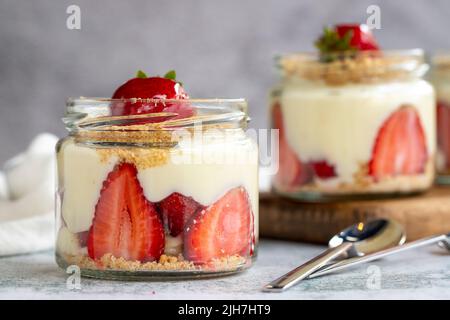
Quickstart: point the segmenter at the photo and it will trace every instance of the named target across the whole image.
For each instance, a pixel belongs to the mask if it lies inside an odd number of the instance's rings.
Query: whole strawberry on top
[[[322,56],[323,57],[329,54],[333,54],[346,52],[363,51],[378,51],[379,47],[372,33],[367,25],[361,24],[362,25],[354,24],[338,24],[333,28],[325,27],[323,33],[315,43],[315,45],[319,50]]]
[[[152,77],[148,77],[143,71],[138,71],[136,77],[129,80],[118,88],[113,94],[112,99],[122,100],[124,101],[112,101],[111,110],[113,116],[135,115],[155,113],[174,113],[172,119],[191,117],[194,113],[194,109],[189,103],[177,102],[172,100],[185,100],[189,98],[181,83],[176,80],[176,74],[174,70],[171,70],[162,77],[158,76]],[[148,119],[141,122],[155,122],[155,120]],[[158,121],[166,120],[168,117],[158,118]],[[150,102],[144,99],[152,99]]]

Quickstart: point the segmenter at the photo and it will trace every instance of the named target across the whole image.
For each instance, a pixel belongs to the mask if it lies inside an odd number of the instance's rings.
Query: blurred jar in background
[[[278,63],[282,78],[271,94],[272,127],[280,130],[280,168],[273,180],[273,190],[283,195],[307,201],[322,201],[347,198],[367,198],[392,196],[398,194],[409,194],[427,190],[433,183],[434,171],[436,131],[435,118],[435,96],[433,88],[423,77],[428,69],[422,50],[348,52],[326,57],[305,53],[285,55],[279,58]]]
[[[437,102],[437,135],[438,147],[436,160],[437,182],[444,184],[450,184],[450,54],[440,53],[432,57],[432,70],[430,78],[436,90]]]

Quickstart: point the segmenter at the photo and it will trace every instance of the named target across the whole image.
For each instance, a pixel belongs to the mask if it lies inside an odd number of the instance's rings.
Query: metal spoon
[[[438,245],[442,248],[446,249],[450,251],[450,233],[448,233],[445,240],[439,242]]]
[[[360,222],[342,231],[333,237],[329,242],[330,248],[315,258],[266,285],[263,290],[269,292],[280,292],[289,288],[296,284],[324,266],[329,262],[344,254],[350,257],[361,256],[372,253],[404,243],[406,238],[404,230],[402,226],[392,220],[378,219],[366,223]]]
[[[363,263],[373,261],[390,255],[408,250],[413,249],[432,244],[438,243],[441,247],[446,249],[450,251],[450,233],[447,235],[443,234],[424,238],[399,246],[393,247],[360,257],[356,257],[343,260],[331,264],[323,267],[309,276],[309,279],[318,277]]]

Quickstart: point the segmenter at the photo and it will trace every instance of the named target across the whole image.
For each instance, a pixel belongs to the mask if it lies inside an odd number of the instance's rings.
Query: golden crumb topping
[[[420,76],[426,71],[421,69],[426,66],[423,62],[423,57],[419,55],[384,54],[379,52],[365,52],[364,54],[360,53],[356,53],[352,55],[338,56],[334,59],[328,62],[321,61],[317,58],[313,59],[311,55],[303,54],[295,54],[285,56],[279,59],[279,64],[285,77],[290,78],[295,77],[313,81],[322,81],[329,85],[341,85],[349,83],[369,83],[405,79]]]
[[[76,143],[87,144],[96,149],[102,162],[107,162],[112,157],[117,157],[120,162],[132,163],[139,169],[144,169],[163,165],[169,162],[170,158],[170,153],[174,151],[181,139],[186,139],[186,135],[192,138],[197,134],[202,134],[208,131],[214,133],[217,129],[226,131],[234,127],[230,124],[211,124],[189,127],[187,128],[166,130],[162,129],[155,129],[154,123],[150,125],[138,125],[122,127],[116,126],[103,127],[102,130],[83,130],[78,132],[73,136]]]

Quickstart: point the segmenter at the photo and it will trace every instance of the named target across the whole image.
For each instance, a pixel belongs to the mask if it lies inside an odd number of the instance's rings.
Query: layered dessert
[[[279,169],[273,181],[274,189],[283,194],[308,200],[323,199],[327,197],[368,196],[418,192],[428,189],[433,182],[435,150],[435,98],[432,86],[421,78],[426,69],[421,50],[401,51],[397,52],[381,51],[373,36],[365,26],[353,25],[339,25],[332,29],[327,28],[315,44],[320,51],[316,54],[293,54],[280,57],[279,62],[283,78],[281,84],[272,91],[271,106],[273,127],[279,129],[279,150],[280,158]]]
[[[432,61],[433,65],[431,77],[431,80],[436,91],[437,102],[436,106],[437,110],[437,142],[438,144],[436,162],[437,178],[438,183],[450,184],[450,55],[446,54],[436,54]]]
[[[70,101],[66,121],[71,134],[59,142],[57,149],[59,227],[56,246],[57,263],[62,267],[74,264],[80,267],[84,275],[108,278],[218,274],[240,271],[250,266],[255,252],[258,222],[258,151],[255,142],[245,135],[244,128],[247,119],[244,100],[191,100],[172,72],[163,77],[148,77],[141,72],[116,90],[112,99],[78,99]]]

